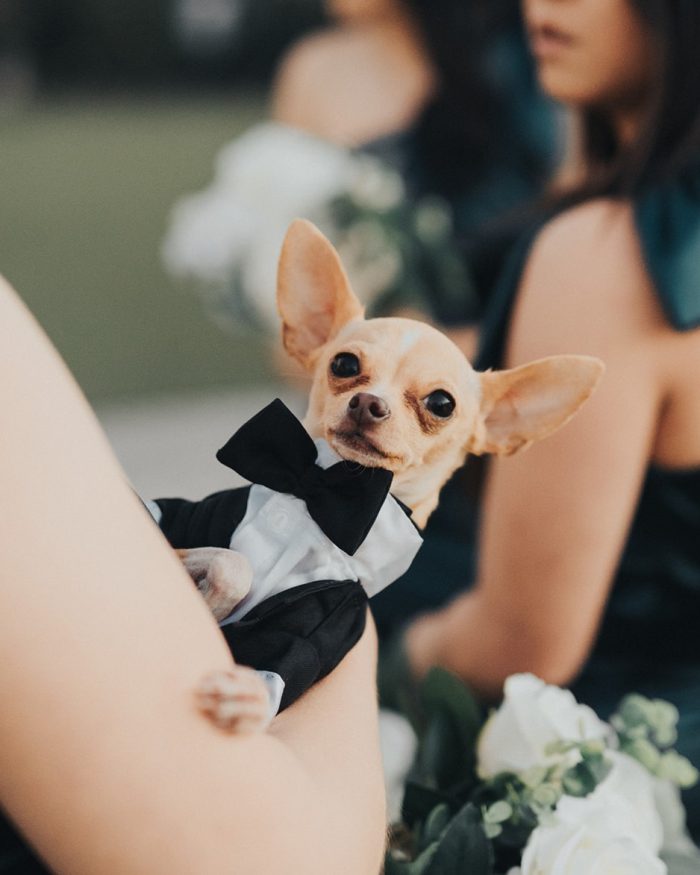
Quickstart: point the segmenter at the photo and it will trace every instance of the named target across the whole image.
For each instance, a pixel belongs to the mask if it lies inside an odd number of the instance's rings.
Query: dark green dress
[[[700,766],[700,469],[674,470],[650,465],[594,649],[573,690],[577,697],[588,703],[605,718],[625,693],[633,691],[674,702],[681,712],[679,750]],[[667,320],[676,331],[688,331],[700,326],[700,167],[690,168],[673,181],[641,195],[634,204],[635,222],[647,268]],[[485,324],[479,369],[502,365],[504,345],[521,273],[537,231],[523,241],[508,264]],[[700,837],[700,788],[696,787],[685,796],[689,825],[697,842]]]
[[[636,692],[674,702],[681,712],[679,749],[700,768],[700,469],[672,470],[650,465],[595,646],[572,691],[605,719],[626,692]],[[668,322],[677,331],[687,331],[700,326],[700,166],[689,170],[670,183],[657,187],[635,200],[636,224],[646,264]],[[449,505],[429,524],[423,548],[407,577],[392,585],[376,604],[381,631],[389,631],[408,616],[399,617],[403,606],[415,614],[420,601],[424,611],[464,590],[474,566],[475,509],[452,482],[445,491]],[[513,250],[486,313],[478,369],[502,366],[504,346],[520,278],[533,242],[542,226],[541,222]],[[685,794],[689,825],[696,841],[700,840],[700,787]],[[462,533],[457,533],[455,515],[461,515]]]

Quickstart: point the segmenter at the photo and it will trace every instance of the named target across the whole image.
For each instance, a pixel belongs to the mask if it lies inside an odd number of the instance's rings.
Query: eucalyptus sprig
[[[610,719],[610,723],[617,735],[620,750],[637,760],[657,777],[668,780],[682,788],[689,788],[696,784],[700,775],[698,771],[687,758],[678,753],[673,747],[677,739],[678,709],[670,703],[659,699],[650,699],[638,694],[630,694],[624,698]]]
[[[570,697],[557,695],[534,678],[515,676],[501,706],[485,723],[482,709],[459,679],[440,669],[434,669],[411,691],[411,713],[419,738],[418,754],[406,785],[402,811],[403,823],[393,833],[385,870],[386,875],[500,875],[524,864],[524,853],[530,848],[529,865],[537,854],[562,855],[580,818],[582,842],[590,841],[605,854],[618,838],[607,834],[606,805],[613,821],[634,804],[628,796],[632,792],[650,824],[656,814],[653,782],[622,753],[636,759],[655,775],[685,787],[697,782],[699,772],[672,747],[677,738],[678,713],[673,705],[634,694],[625,698],[609,724],[605,724]],[[631,838],[625,833],[633,863],[650,860],[644,835]],[[697,857],[680,855],[667,870],[674,875],[697,870]],[[593,794],[610,777],[609,789]],[[396,692],[396,672],[392,673],[390,689]],[[537,872],[558,872],[548,864]],[[516,756],[509,750],[521,743]],[[528,712],[528,703],[540,711]],[[661,871],[652,866],[643,872]]]

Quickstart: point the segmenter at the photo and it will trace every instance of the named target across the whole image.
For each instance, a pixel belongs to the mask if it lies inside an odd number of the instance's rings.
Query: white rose
[[[179,199],[171,212],[170,225],[161,251],[167,269],[176,276],[192,276],[208,282],[219,282],[229,280],[232,269],[246,259],[250,250],[261,238],[266,239],[268,227],[285,229],[297,216],[313,218],[314,212],[349,186],[358,171],[358,159],[349,151],[279,124],[265,123],[254,127],[221,149],[217,157],[215,178],[207,188]],[[278,252],[271,261],[274,274]]]
[[[643,767],[625,754],[610,752],[613,767],[607,778],[585,798],[562,797],[556,809],[556,821],[551,825],[538,827],[532,834],[524,852],[522,863],[523,875],[547,875],[555,872],[559,875],[642,875],[663,875],[667,868],[658,858],[662,836],[661,822],[655,807],[653,779]]]
[[[163,242],[161,253],[165,266],[172,275],[183,278],[192,277],[208,282],[222,282],[228,279],[234,266],[246,251],[250,243],[260,231],[259,218],[234,199],[212,187],[199,193],[181,198],[171,212],[169,230]]]
[[[257,125],[223,148],[217,156],[215,186],[229,193],[247,207],[268,218],[278,219],[304,216],[349,187],[357,171],[358,159],[349,151],[296,129],[271,122]]]
[[[477,747],[478,774],[484,779],[505,771],[522,772],[534,766],[549,765],[561,760],[561,755],[547,755],[546,750],[551,743],[558,741],[581,741],[605,738],[608,732],[607,727],[588,706],[578,704],[572,692],[545,683],[531,674],[518,674],[507,678],[504,689],[504,701],[486,722],[480,734]],[[577,761],[579,755],[573,754],[572,765]]]
[[[562,823],[555,826],[539,826],[531,835],[522,857],[522,875],[666,875],[666,865],[633,840],[624,836],[613,837],[600,833],[585,822],[580,824]]]
[[[656,807],[654,793],[654,780],[648,771],[635,760],[625,754],[612,751],[607,754],[614,767],[603,782],[588,796],[581,798],[563,796],[556,809],[557,821],[575,826],[585,822],[596,833],[610,837],[623,836],[632,840],[655,857],[661,849],[663,836],[662,822]]]
[[[276,271],[280,245],[287,227],[297,216],[317,222],[331,238],[336,235],[326,205],[344,192],[353,191],[385,208],[403,197],[400,181],[376,159],[361,155],[286,126],[271,122],[257,125],[221,149],[217,157],[214,181],[202,191],[182,197],[172,210],[169,229],[162,246],[163,262],[171,274],[225,286],[237,269],[240,274],[242,292],[263,323],[276,332],[278,323],[275,299]],[[365,286],[364,300],[372,297],[390,283],[399,267],[395,252],[375,252],[382,239],[375,233],[366,243],[356,273],[360,294]]]

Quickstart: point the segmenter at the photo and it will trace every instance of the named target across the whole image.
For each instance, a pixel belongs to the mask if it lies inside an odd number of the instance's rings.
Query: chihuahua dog
[[[310,400],[303,424],[311,438],[324,440],[341,459],[393,473],[392,495],[411,511],[411,520],[422,529],[436,506],[441,488],[469,453],[509,455],[525,448],[564,425],[590,396],[604,369],[598,359],[574,355],[550,357],[509,370],[476,373],[460,350],[442,333],[428,324],[404,318],[366,318],[333,246],[310,222],[296,219],[287,232],[279,260],[277,297],[285,349],[311,376]],[[234,671],[208,676],[198,692],[200,708],[219,726],[237,731],[252,731],[266,725],[269,697],[256,672],[237,665]],[[185,562],[219,616],[228,614],[246,593],[252,576],[236,554],[232,571],[227,573],[221,550],[205,555],[196,549],[185,554]],[[211,565],[217,555],[218,568]]]

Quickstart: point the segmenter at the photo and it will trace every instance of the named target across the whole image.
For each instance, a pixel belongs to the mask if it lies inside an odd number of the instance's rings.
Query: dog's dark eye
[[[427,409],[434,415],[441,418],[448,418],[454,412],[455,406],[455,401],[450,394],[442,390],[436,390],[428,395],[424,400]]]
[[[357,356],[351,353],[341,352],[335,356],[330,365],[331,372],[337,377],[342,378],[349,378],[360,374],[360,362]]]

